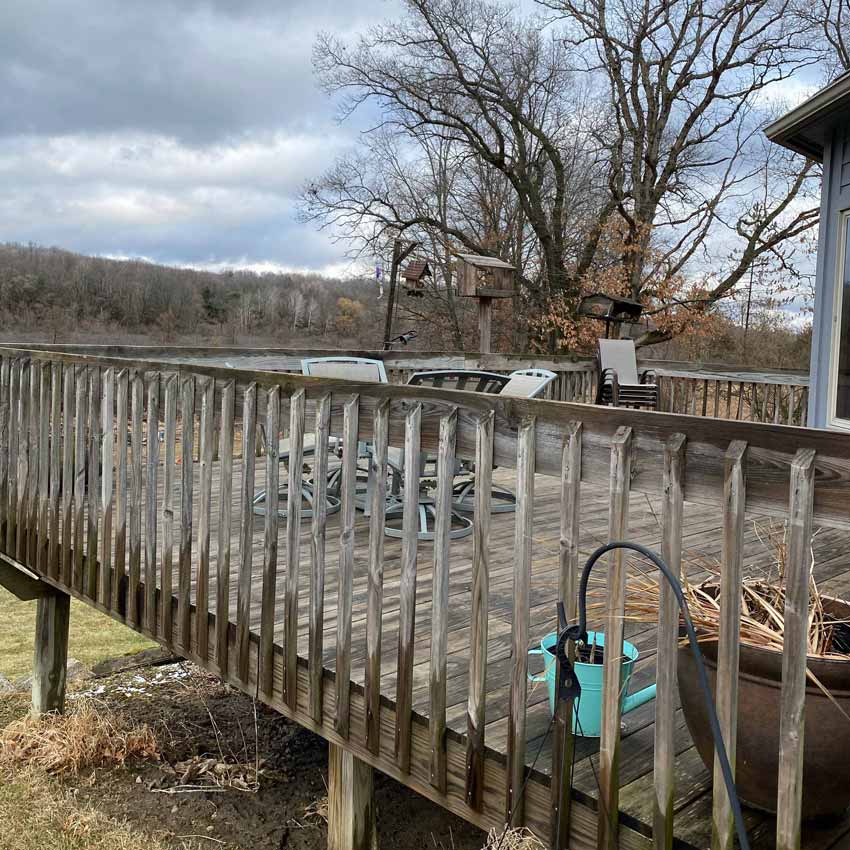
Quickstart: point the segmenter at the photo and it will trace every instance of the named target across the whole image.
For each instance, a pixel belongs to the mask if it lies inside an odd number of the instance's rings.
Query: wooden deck
[[[504,760],[507,746],[513,593],[515,513],[493,514],[490,542],[490,599],[485,742],[491,756]],[[534,645],[556,627],[559,571],[560,482],[548,476],[536,476],[535,487],[530,631]],[[469,680],[472,540],[471,536],[451,542],[447,709],[447,725],[458,735],[466,735]],[[626,824],[650,837],[653,809],[654,702],[624,716],[620,771],[620,807]],[[707,847],[711,836],[711,777],[693,746],[677,698],[675,748],[677,836],[682,846]],[[413,672],[413,710],[420,719],[429,718],[433,543],[420,541],[416,585],[415,664]],[[395,707],[398,646],[401,541],[388,536],[384,539],[384,591],[381,648],[381,693],[387,707]],[[684,503],[683,561],[691,581],[701,581],[720,558],[723,519],[716,511],[701,504]],[[359,509],[356,516],[352,630],[351,681],[363,687],[365,678],[367,589],[369,560],[369,520]],[[815,575],[822,588],[832,594],[850,596],[850,530],[820,526],[814,539]],[[553,750],[546,685],[535,685],[529,691],[527,763],[538,781],[548,782]],[[334,672],[340,513],[328,516],[324,621],[324,667]],[[608,537],[608,488],[583,486],[580,551],[582,561]],[[631,497],[628,538],[661,551],[660,501],[642,494]],[[765,515],[748,516],[744,556],[746,574],[775,574],[775,563],[764,535],[773,520]],[[578,739],[573,786],[592,806],[598,795],[598,739]],[[655,625],[626,624],[626,636],[642,653],[631,684],[632,692],[655,681]],[[307,659],[309,600],[305,579],[309,575],[310,520],[301,523],[298,656]],[[260,632],[264,536],[263,516],[254,517],[251,631]],[[803,833],[807,850],[850,847],[850,817],[842,821]],[[286,522],[280,519],[275,642],[282,645],[288,566],[284,558]],[[753,847],[774,847],[775,818],[746,809]],[[211,561],[218,558],[219,463],[213,463]],[[237,611],[238,568],[233,557],[230,583],[230,611]],[[496,470],[493,483],[513,489],[516,480],[512,470]],[[255,491],[265,489],[265,459],[256,459]],[[231,539],[232,552],[240,550],[239,525],[234,521]],[[199,472],[195,463],[194,512],[198,511]],[[177,474],[172,503],[180,505],[180,482]],[[234,482],[242,479],[241,460],[234,461]],[[216,598],[215,574],[210,577],[209,599]],[[233,517],[239,517],[239,494],[232,498]],[[193,546],[193,567],[197,570],[198,546]],[[540,661],[531,663],[534,673],[542,668]],[[195,604],[196,572],[192,584],[192,599]],[[605,569],[599,568],[600,591]],[[163,501],[160,471],[159,504]]]
[[[324,737],[347,758],[375,767],[482,828],[526,824],[542,837],[568,834],[570,849],[621,848],[672,850],[669,829],[688,847],[732,846],[732,827],[722,787],[713,787],[689,738],[676,696],[620,717],[616,656],[607,661],[602,740],[576,739],[571,807],[550,767],[558,759],[545,686],[526,687],[526,674],[543,666],[525,654],[555,627],[559,593],[568,599],[585,557],[602,542],[624,538],[662,549],[696,581],[721,560],[726,590],[720,610],[733,611],[740,574],[775,569],[764,538],[769,515],[791,524],[788,572],[801,602],[785,615],[803,635],[810,539],[823,589],[850,596],[850,437],[777,425],[336,380],[190,364],[132,359],[122,353],[4,350],[0,355],[0,560],[24,566],[45,582],[140,630]],[[374,444],[373,467],[383,482],[388,448],[436,454],[437,543],[415,540],[411,523],[401,540],[384,535],[380,495],[371,518],[354,509],[358,445]],[[341,454],[320,457],[343,467],[342,511],[315,520],[255,516],[251,501],[269,480],[288,478],[276,456],[277,439],[315,435],[320,446],[337,439]],[[604,599],[606,636],[617,645],[623,630],[642,653],[631,687],[638,688],[675,672],[676,611],[663,611],[657,624],[622,623],[622,597],[616,591]],[[491,513],[485,496],[474,517],[473,535],[448,541],[450,495],[456,458],[475,462],[482,480],[520,492],[517,513]],[[800,805],[786,792],[781,826],[762,814],[747,811],[752,847],[797,847]],[[724,739],[734,736],[738,632],[733,619],[720,644]],[[739,416],[728,382],[690,379],[683,409]],[[789,643],[783,656],[793,674],[781,690],[783,718],[801,717],[805,678],[805,646]],[[850,842],[850,820],[802,830],[803,848],[825,850]],[[789,792],[803,760],[794,727],[785,736],[779,786]],[[793,387],[757,397],[763,419],[793,410]],[[616,556],[597,573],[617,589],[624,570]],[[261,429],[272,435],[270,454],[255,452]],[[417,492],[416,463],[409,463],[408,494]],[[567,369],[559,387],[570,392],[578,386]],[[307,455],[304,476],[318,460]]]

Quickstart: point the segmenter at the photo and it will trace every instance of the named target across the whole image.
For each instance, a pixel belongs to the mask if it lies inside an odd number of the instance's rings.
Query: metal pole
[[[408,243],[406,247],[402,248],[403,242],[397,238],[394,242],[389,291],[382,350],[387,351],[391,348],[392,329],[397,291],[397,284],[398,270],[401,263],[416,247],[418,243],[414,241]]]

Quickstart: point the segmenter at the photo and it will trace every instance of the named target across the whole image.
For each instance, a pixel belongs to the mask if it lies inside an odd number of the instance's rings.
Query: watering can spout
[[[656,698],[656,685],[654,684],[626,697],[623,706],[623,713],[627,713],[641,706]]]

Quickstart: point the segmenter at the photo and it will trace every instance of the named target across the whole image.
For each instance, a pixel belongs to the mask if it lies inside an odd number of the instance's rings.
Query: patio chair
[[[496,393],[509,383],[508,376],[477,370],[434,370],[412,373],[406,384],[413,386],[428,386],[436,388]],[[436,513],[434,497],[429,493],[437,476],[436,457],[420,452],[419,463],[418,538],[422,540],[433,540],[435,532]],[[396,483],[403,478],[403,449],[391,449],[388,459],[393,475],[394,484],[387,505],[385,532],[388,536],[400,538],[403,532],[403,498]],[[472,521],[452,507],[450,538],[457,539],[468,536],[474,530]],[[457,476],[462,470],[462,464],[456,463],[453,474]]]
[[[634,342],[629,340],[598,339],[598,357],[599,381],[596,400],[596,404],[650,409],[656,411],[658,404],[658,388],[654,372],[650,370],[644,370],[639,377]]]
[[[366,358],[342,356],[306,358],[301,360],[302,374],[308,376],[332,378],[363,382],[388,383],[383,361]],[[340,511],[341,468],[336,468],[329,472],[326,497],[327,513],[331,514]],[[368,513],[370,486],[368,469],[358,468],[358,479],[355,505]],[[314,483],[306,479],[302,484],[302,497],[306,505],[301,514],[302,518],[311,518],[314,499]],[[287,515],[288,481],[280,484],[278,515],[284,519]],[[253,502],[254,514],[265,515],[266,490],[256,492]],[[290,457],[290,441],[286,439],[279,442],[278,451],[280,462],[287,465]],[[316,448],[314,435],[304,434],[303,456],[314,455]],[[368,457],[369,447],[366,443],[358,443],[358,457]],[[333,438],[326,450],[331,450],[337,442]]]
[[[383,383],[387,384],[388,380],[384,364],[381,360],[349,356],[332,356],[328,357],[305,358],[301,360],[302,374],[307,376],[333,378],[353,381]]]
[[[500,388],[499,395],[520,398],[538,398],[556,378],[557,374],[547,369],[529,368],[514,371],[507,376],[507,382]],[[453,493],[453,508],[464,515],[473,513],[475,500],[475,483],[474,468],[469,464],[465,471],[473,473],[471,477],[456,484]],[[516,508],[516,494],[508,488],[493,484],[491,490],[491,512],[496,513],[514,512]]]
[[[499,395],[521,398],[539,398],[543,393],[556,378],[556,373],[546,369],[534,368],[514,370],[508,376],[508,381],[500,390]]]

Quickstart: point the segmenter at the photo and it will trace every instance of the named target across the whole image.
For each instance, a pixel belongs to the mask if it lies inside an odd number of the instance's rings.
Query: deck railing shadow
[[[278,373],[58,351],[6,348],[0,352],[0,540],[2,552],[60,587],[201,664],[481,827],[527,823],[542,835],[571,833],[577,842],[599,846],[647,846],[642,834],[571,799],[559,766],[571,763],[568,705],[555,718],[552,782],[528,775],[527,713],[530,586],[533,559],[535,482],[543,475],[558,482],[559,560],[558,593],[574,615],[583,486],[608,487],[608,539],[627,537],[630,496],[639,493],[661,501],[663,556],[674,569],[681,570],[684,501],[703,503],[722,513],[721,610],[717,702],[727,748],[736,738],[739,595],[746,510],[775,515],[789,522],[788,599],[784,661],[777,845],[791,848],[800,835],[801,717],[805,691],[805,618],[813,521],[850,526],[850,437],[823,431],[391,385],[361,384]],[[514,471],[518,497],[513,539],[510,691],[504,760],[487,741],[488,645],[493,466]],[[390,447],[400,448],[411,461],[423,450],[438,456],[434,545],[422,546],[416,535],[417,463],[406,463],[404,531],[399,556],[398,636],[394,692],[381,690],[387,455]],[[469,626],[462,649],[468,655],[467,730],[459,736],[447,724],[452,485],[456,458],[475,464],[477,482],[469,565]],[[659,618],[654,766],[656,846],[673,846],[674,690],[678,616],[669,593],[664,595]],[[351,671],[358,442],[373,445],[366,578],[365,668],[361,686]],[[619,657],[606,655],[598,810],[618,811],[620,730]],[[334,520],[333,560],[328,560],[327,453],[317,450],[312,466],[315,499],[311,518],[302,517],[301,489],[305,435],[313,435],[318,447],[337,437],[341,463],[340,512]],[[413,712],[418,573],[426,557],[431,576],[428,716]],[[627,567],[620,553],[609,557],[606,642],[616,647],[622,640]],[[713,819],[718,846],[732,847],[732,814],[721,782],[714,781]],[[328,647],[326,578],[335,576],[333,644]],[[263,517],[252,510],[260,476],[268,493]],[[283,436],[289,439],[290,462],[282,469],[276,446]],[[276,501],[283,482],[288,482],[285,519]],[[297,651],[304,625],[309,636],[306,655]],[[264,454],[256,455],[259,426],[266,435]],[[322,659],[334,655],[333,671]]]

